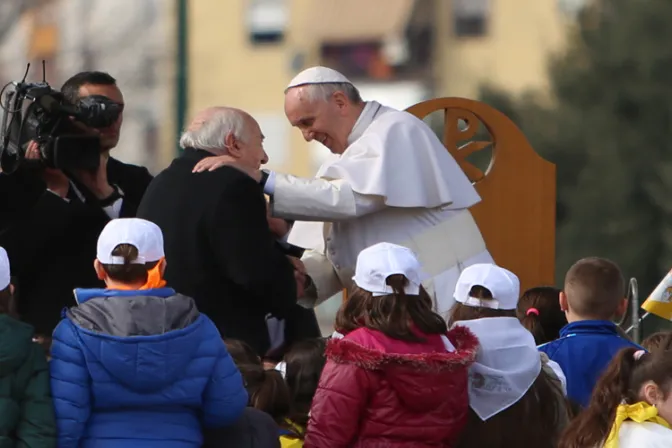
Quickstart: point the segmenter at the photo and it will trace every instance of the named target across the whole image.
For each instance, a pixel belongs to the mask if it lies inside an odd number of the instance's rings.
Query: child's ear
[[[628,306],[628,299],[626,298],[622,298],[615,312],[616,318],[620,318],[626,314]]]
[[[567,297],[563,290],[561,291],[559,295],[559,304],[561,311],[565,312],[569,311]]]
[[[95,258],[93,265],[98,279],[104,281],[107,276],[105,270],[104,270],[102,265],[97,258],[96,260]]]

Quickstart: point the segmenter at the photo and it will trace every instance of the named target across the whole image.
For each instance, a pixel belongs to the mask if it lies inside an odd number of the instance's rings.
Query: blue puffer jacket
[[[202,443],[202,427],[221,427],[234,422],[241,416],[248,399],[241,376],[229,355],[214,324],[197,310],[192,299],[178,294],[169,288],[138,291],[99,290],[80,290],[74,291],[79,305],[69,310],[54,332],[50,367],[52,391],[57,420],[58,448],[83,447],[110,448],[185,448],[200,447]]]

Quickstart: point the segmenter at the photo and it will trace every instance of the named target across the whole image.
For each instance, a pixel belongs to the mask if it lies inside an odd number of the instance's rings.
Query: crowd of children
[[[626,310],[624,280],[618,265],[596,257],[580,260],[568,271],[562,290],[542,285],[521,293],[517,275],[494,264],[476,264],[463,269],[454,292],[455,303],[447,316],[437,315],[423,283],[422,267],[410,249],[389,243],[379,243],[359,253],[351,294],[338,311],[333,336],[296,342],[276,365],[263,359],[241,340],[222,340],[213,323],[197,309],[193,300],[171,289],[162,278],[166,264],[160,228],[139,218],[113,219],[100,234],[94,268],[107,289],[74,291],[77,304],[66,312],[54,333],[49,362],[42,347],[33,341],[32,329],[15,316],[7,255],[0,247],[0,447],[58,448],[81,447],[272,447],[293,448],[388,447],[505,448],[509,447],[572,448],[672,447],[672,333],[655,333],[640,346],[627,339],[612,320]]]

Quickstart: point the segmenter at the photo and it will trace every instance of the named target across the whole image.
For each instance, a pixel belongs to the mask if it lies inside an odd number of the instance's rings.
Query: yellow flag
[[[672,320],[672,269],[658,285],[642,305],[641,308],[652,314],[668,320]]]

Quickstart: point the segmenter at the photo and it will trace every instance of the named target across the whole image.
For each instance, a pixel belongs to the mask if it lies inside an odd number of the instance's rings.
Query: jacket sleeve
[[[345,448],[352,446],[358,432],[360,420],[370,396],[370,392],[374,387],[374,373],[351,364],[339,364],[329,359],[322,373],[316,393],[313,399],[310,411],[310,418],[305,438],[305,447],[310,448],[314,447]]]
[[[43,348],[33,343],[31,356],[32,374],[23,395],[20,407],[20,420],[16,428],[17,442],[17,447],[24,448],[49,448],[56,447],[56,425],[53,406],[50,393],[49,372],[45,354]]]
[[[241,175],[234,185],[217,202],[213,215],[213,223],[209,231],[211,244],[217,261],[224,275],[247,293],[252,307],[256,307],[264,313],[271,313],[282,319],[291,312],[297,301],[297,291],[293,268],[286,256],[282,253],[269,229],[266,213],[266,203],[260,186],[248,177]]]
[[[218,354],[217,363],[204,393],[203,410],[203,425],[208,428],[214,428],[226,426],[235,422],[242,414],[248,402],[248,396],[240,373],[229,354],[224,344],[220,342],[221,347]]]
[[[59,323],[54,332],[51,353],[52,358],[50,362],[51,386],[58,433],[58,448],[74,448],[78,447],[91,412],[90,393],[91,393],[90,378],[82,351],[75,343],[73,325],[65,319]]]
[[[20,169],[11,175],[0,173],[0,235],[0,245],[6,249],[12,262],[12,275],[17,275],[39,258],[44,246],[64,232],[66,228],[72,224],[76,210],[73,205],[55,194],[47,190],[45,184],[36,176]]]

